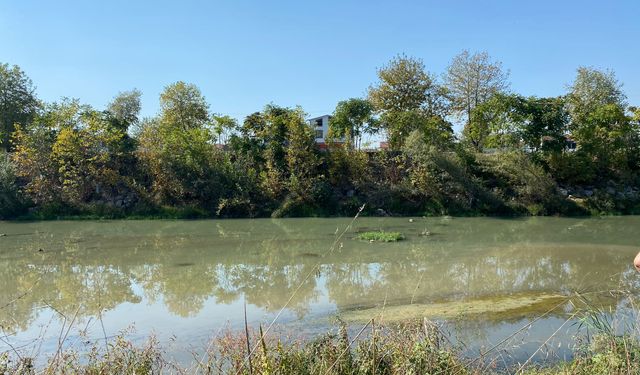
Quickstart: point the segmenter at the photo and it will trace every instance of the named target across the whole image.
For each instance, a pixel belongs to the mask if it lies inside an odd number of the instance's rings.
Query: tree
[[[578,69],[575,81],[569,88],[568,101],[568,107],[571,118],[569,128],[572,138],[576,141],[578,148],[574,160],[582,166],[583,174],[587,180],[589,176],[616,178],[625,176],[633,166],[634,154],[637,150],[637,133],[634,129],[632,120],[626,113],[626,98],[613,72],[582,67]]]
[[[62,201],[59,168],[51,156],[53,146],[57,139],[58,132],[63,128],[75,126],[78,120],[77,115],[80,106],[78,102],[66,100],[61,103],[54,103],[46,105],[28,125],[18,125],[12,137],[12,143],[15,148],[12,157],[15,164],[18,178],[23,181],[23,189],[27,196],[37,205],[41,206]]]
[[[385,66],[377,70],[379,80],[378,84],[369,88],[369,99],[378,112],[399,112],[419,109],[427,100],[427,96],[434,87],[434,78],[425,71],[424,63],[419,59],[399,55],[395,57]]]
[[[155,203],[183,206],[188,205],[196,206],[214,213],[220,197],[223,192],[226,181],[223,169],[224,165],[223,156],[213,147],[214,135],[210,127],[208,105],[204,97],[195,85],[178,82],[166,87],[160,96],[161,111],[158,117],[145,121],[139,138],[140,146],[138,152],[152,181],[152,190]]]
[[[452,110],[456,112],[466,123],[470,122],[473,109],[493,96],[498,93],[503,93],[507,91],[509,86],[508,80],[509,72],[502,71],[502,64],[497,61],[493,61],[487,53],[483,52],[471,54],[466,50],[453,59],[448,68],[444,80],[451,100]]]
[[[8,151],[10,148],[10,138],[15,128],[15,124],[19,124],[26,126],[34,117],[39,106],[39,103],[35,95],[35,89],[32,82],[20,68],[15,65],[11,67],[7,64],[0,64],[0,147]]]
[[[629,110],[630,110],[632,114],[632,118],[635,123],[640,126],[640,107],[636,107],[634,106],[635,107],[630,107]]]
[[[63,102],[48,104],[27,127],[18,126],[13,137],[15,148],[13,159],[17,167],[18,177],[25,181],[25,192],[37,204],[63,203],[72,207],[79,207],[88,202],[112,200],[123,193],[124,186],[123,167],[124,162],[121,158],[125,152],[123,143],[127,136],[124,129],[114,125],[108,113],[98,111],[75,100],[63,100]]]
[[[238,129],[238,124],[237,120],[227,115],[212,115],[213,125],[213,130],[215,134],[216,140],[218,144],[226,145],[231,136],[236,129]]]
[[[577,75],[573,83],[569,88],[568,101],[569,110],[574,124],[578,124],[586,118],[592,112],[601,106],[611,104],[626,108],[626,97],[622,91],[622,86],[618,81],[612,71],[603,71],[587,67],[580,67],[577,71]]]
[[[544,98],[539,98],[531,97],[526,102],[526,107],[527,124],[523,127],[522,134],[522,138],[526,146],[535,151],[539,151],[557,153],[562,151],[565,147],[569,121],[569,115],[566,109],[566,97]]]
[[[374,134],[377,130],[377,122],[373,115],[374,109],[372,104],[367,99],[353,98],[338,103],[329,124],[329,132],[330,136],[338,138],[346,138],[349,143],[359,149],[361,145],[361,139],[363,134]]]
[[[287,136],[286,159],[289,177],[288,190],[297,199],[303,201],[313,201],[313,191],[317,175],[317,169],[319,162],[316,152],[314,135],[312,129],[304,119],[304,114],[301,109],[296,109],[288,114],[287,119]]]
[[[526,99],[518,95],[508,95],[496,94],[491,98],[484,102],[474,107],[472,111],[471,121],[465,125],[463,132],[466,140],[479,151],[482,151],[484,147],[505,148],[515,148],[521,145],[521,135],[526,116]]]
[[[441,150],[448,148],[452,145],[453,139],[453,130],[451,124],[440,116],[430,116],[423,112],[418,110],[411,111],[397,112],[390,112],[383,115],[382,120],[383,125],[391,126],[392,131],[389,131],[389,136],[388,140],[394,149],[397,149],[403,145],[408,135],[413,133],[420,134],[422,141]]]
[[[533,97],[527,98],[514,94],[495,94],[492,98],[476,106],[472,111],[471,121],[466,125],[463,131],[464,139],[480,152],[485,147],[506,148],[515,149],[525,147],[532,151],[561,151],[565,143],[565,137],[568,121],[568,115],[564,108],[564,98],[539,98]]]
[[[180,81],[173,84],[168,85],[160,95],[160,102],[162,122],[169,127],[179,127],[185,130],[201,128],[209,121],[209,106],[197,86]]]
[[[139,121],[139,115],[141,108],[141,91],[134,89],[130,91],[120,92],[107,107],[107,111],[113,118],[116,125],[126,131],[130,126],[137,125]]]
[[[422,60],[401,55],[394,58],[383,68],[378,69],[379,82],[374,86],[370,86],[368,97],[374,108],[381,115],[380,122],[380,127],[385,130],[389,138],[389,142],[393,148],[397,149],[401,147],[406,137],[414,130],[421,128],[421,124],[435,116],[443,119],[447,114],[448,108],[446,90],[436,82],[435,78],[425,70]]]
[[[66,202],[76,206],[89,202],[101,200],[113,201],[124,191],[120,185],[124,182],[123,177],[120,173],[122,168],[121,161],[124,140],[127,136],[126,129],[113,125],[109,118],[104,113],[85,106],[78,107],[77,122],[74,126],[64,127],[59,130],[55,142],[52,146],[51,155],[52,160],[58,168],[62,196]]]

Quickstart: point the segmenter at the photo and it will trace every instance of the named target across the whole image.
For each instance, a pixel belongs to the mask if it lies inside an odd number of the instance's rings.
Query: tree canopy
[[[39,106],[39,102],[35,94],[35,88],[30,78],[16,65],[0,64],[0,147],[6,150],[11,148],[9,140],[15,128],[15,124],[27,125],[35,116]]]
[[[0,218],[30,215],[35,218],[87,214],[105,216],[148,215],[190,217],[225,217],[351,215],[366,204],[366,214],[385,212],[419,215],[464,214],[485,215],[619,213],[640,212],[640,140],[640,109],[630,106],[614,72],[579,67],[574,81],[560,97],[525,96],[508,91],[507,72],[487,54],[464,52],[454,58],[442,80],[427,71],[423,60],[399,54],[377,71],[377,80],[368,89],[367,98],[350,98],[338,102],[329,121],[329,148],[316,143],[315,131],[303,109],[271,103],[241,119],[213,110],[197,85],[180,81],[167,85],[159,96],[159,113],[141,119],[141,92],[135,89],[118,93],[104,109],[95,108],[75,98],[40,104],[29,79],[18,67],[0,64],[0,103],[4,150],[0,156]],[[360,148],[364,134],[389,143],[380,149]],[[452,130],[462,118],[464,127],[459,135]]]

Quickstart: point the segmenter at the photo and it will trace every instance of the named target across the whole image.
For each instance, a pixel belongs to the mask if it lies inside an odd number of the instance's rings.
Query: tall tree
[[[213,130],[216,138],[216,142],[223,145],[227,144],[234,131],[238,130],[238,124],[237,120],[227,115],[212,115],[213,125]]]
[[[622,91],[622,85],[617,79],[612,71],[603,71],[587,67],[578,68],[576,77],[573,83],[569,88],[568,100],[569,110],[573,120],[572,122],[577,124],[586,119],[590,113],[594,111],[601,106],[611,104],[624,108],[626,107],[626,97]]]
[[[395,57],[385,66],[377,71],[379,82],[369,88],[368,97],[374,108],[381,115],[380,127],[386,131],[389,142],[393,148],[399,148],[410,133],[420,127],[420,123],[426,121],[433,116],[445,118],[447,110],[446,90],[436,82],[435,77],[427,72],[422,60],[401,55]]]
[[[450,64],[445,75],[445,83],[451,100],[452,110],[456,112],[466,123],[469,123],[474,108],[487,100],[497,93],[507,92],[509,85],[508,81],[509,71],[503,71],[501,62],[492,60],[487,52],[472,53],[466,50],[455,57]]]
[[[137,125],[139,121],[139,115],[141,108],[141,91],[134,89],[130,91],[120,92],[107,107],[107,112],[112,116],[115,121],[116,125],[126,131],[131,126]]]
[[[317,178],[317,168],[320,163],[316,151],[313,131],[304,119],[304,113],[299,107],[297,109],[289,113],[286,120],[287,130],[287,135],[286,160],[288,168],[289,178],[288,186],[289,194],[296,199],[303,201],[309,201],[313,200],[312,194]]]
[[[222,190],[221,186],[225,183],[220,156],[213,146],[214,135],[210,127],[208,105],[204,97],[195,85],[182,82],[177,82],[166,87],[160,96],[161,111],[158,117],[152,120],[145,121],[145,125],[139,137],[140,147],[138,152],[152,180],[152,190],[156,203],[180,205],[196,205],[205,210],[215,211]]]
[[[582,67],[577,70],[577,74],[573,84],[569,86],[569,92],[567,97],[570,120],[569,130],[578,147],[571,160],[574,166],[579,166],[580,174],[575,177],[584,182],[596,177],[605,178],[621,178],[627,176],[631,168],[635,168],[634,162],[638,146],[637,135],[632,119],[626,114],[626,98],[613,72]]]
[[[422,60],[402,55],[393,58],[388,64],[377,71],[379,81],[376,85],[369,88],[369,99],[375,108],[381,112],[397,112],[415,110],[419,109],[427,100],[427,95],[434,87],[434,79],[430,74],[425,71],[425,67]]]
[[[265,162],[264,170],[262,174],[262,183],[267,195],[273,199],[281,199],[286,192],[290,175],[287,162],[287,154],[290,123],[302,117],[302,110],[282,107],[272,104],[266,106],[261,114],[255,114],[247,118],[245,125],[254,129],[255,135],[261,144],[263,149],[263,158]]]
[[[209,106],[197,86],[180,81],[166,87],[160,96],[161,115],[163,123],[167,126],[179,127],[185,130],[203,127],[209,120]]]
[[[340,101],[337,105],[329,124],[329,132],[332,137],[341,138],[346,138],[351,145],[359,149],[361,145],[361,139],[363,134],[374,134],[377,130],[377,122],[374,116],[374,110],[373,106],[368,100],[359,98],[351,98],[344,101]]]
[[[0,64],[0,147],[6,150],[10,149],[10,139],[11,135],[15,129],[15,124],[27,125],[34,117],[39,104],[35,94],[35,89],[32,82],[18,66],[10,66],[7,64]]]

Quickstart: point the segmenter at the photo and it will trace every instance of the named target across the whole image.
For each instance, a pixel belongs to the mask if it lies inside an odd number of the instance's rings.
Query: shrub
[[[20,214],[24,208],[24,202],[20,199],[20,195],[15,172],[15,167],[9,158],[8,154],[2,155],[0,153],[0,219],[14,217]]]

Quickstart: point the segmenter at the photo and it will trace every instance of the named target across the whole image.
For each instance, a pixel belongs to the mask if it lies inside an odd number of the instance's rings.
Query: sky
[[[579,65],[614,70],[631,104],[640,105],[640,1],[563,1],[559,0],[511,1],[351,1],[347,0],[297,1],[236,0],[222,1],[121,1],[65,1],[0,0],[0,62],[19,65],[34,82],[38,96],[45,101],[54,101],[64,97],[76,98],[99,109],[104,108],[118,92],[137,88],[143,92],[142,116],[152,116],[159,111],[158,97],[164,86],[179,80],[196,84],[204,94],[213,113],[226,114],[240,119],[270,103],[286,106],[300,105],[310,117],[332,113],[338,101],[366,95],[367,88],[376,82],[376,70],[399,53],[422,59],[428,71],[441,77],[453,57],[463,50],[487,52],[510,71],[511,90],[522,95],[555,96],[565,93]]]

